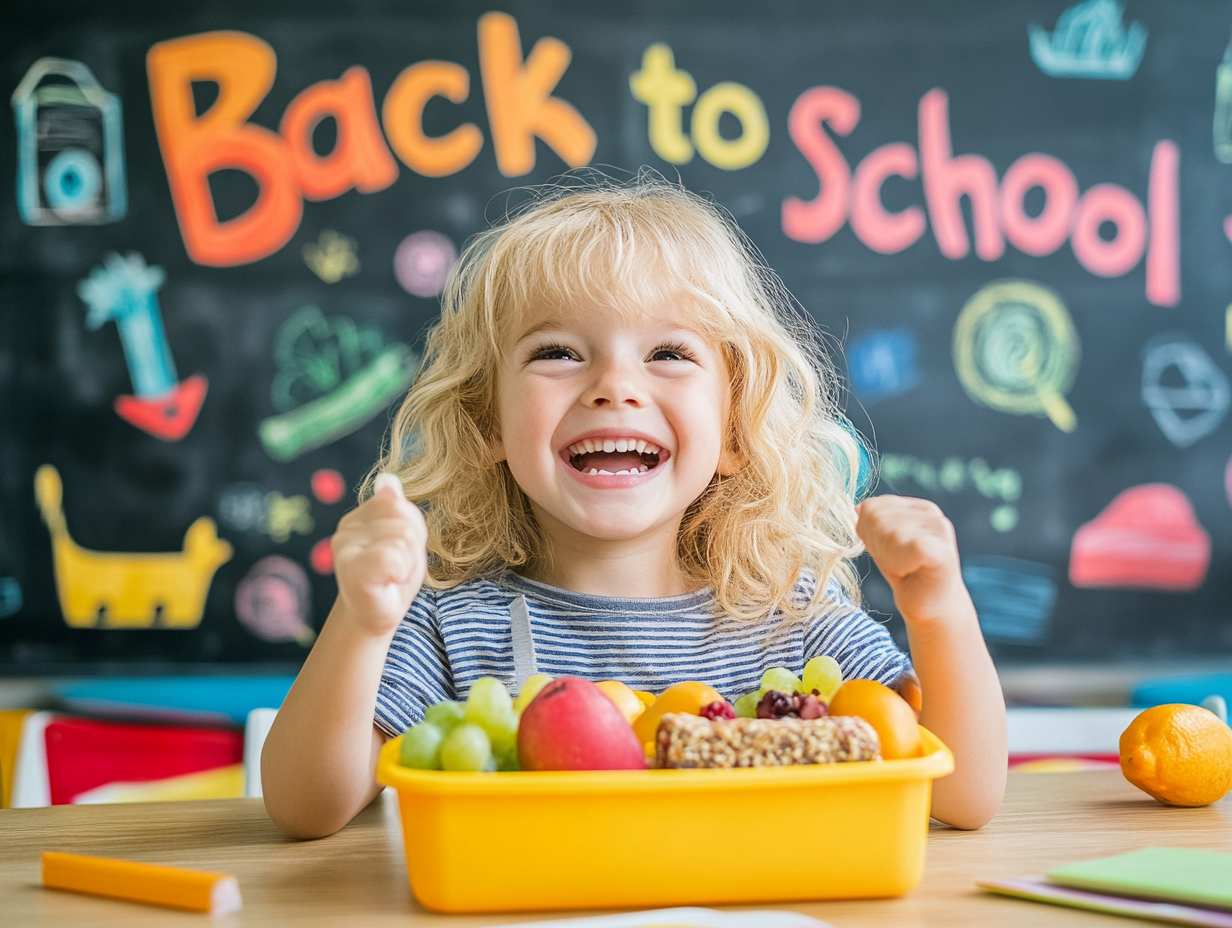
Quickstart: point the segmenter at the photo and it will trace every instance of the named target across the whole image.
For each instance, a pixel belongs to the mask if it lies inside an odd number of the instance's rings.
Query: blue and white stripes
[[[752,624],[718,614],[711,589],[660,599],[602,597],[566,591],[508,573],[496,578],[472,580],[447,590],[421,590],[392,640],[378,692],[375,721],[382,730],[394,736],[422,717],[425,707],[442,699],[463,697],[480,676],[494,676],[514,690],[514,660],[510,608],[515,597],[524,596],[529,609],[537,670],[552,676],[574,675],[593,680],[616,679],[636,689],[659,692],[675,682],[694,680],[709,683],[731,700],[758,687],[764,669],[784,666],[799,675],[807,659],[827,653],[841,665],[845,679],[870,678],[891,685],[910,668],[909,658],[897,649],[886,630],[853,604],[834,593],[827,609],[808,622],[789,625],[776,621]],[[801,580],[800,594],[808,595],[808,580]]]

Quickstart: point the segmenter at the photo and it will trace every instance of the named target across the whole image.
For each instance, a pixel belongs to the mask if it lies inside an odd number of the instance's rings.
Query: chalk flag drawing
[[[424,298],[434,297],[441,293],[449,273],[457,259],[457,250],[449,238],[435,231],[425,230],[406,236],[395,251],[394,264],[395,276],[401,286],[412,295]]]
[[[1156,483],[1132,487],[1122,492],[1092,520],[1079,528],[1072,541],[1069,569],[1070,582],[1077,587],[1100,588],[1138,588],[1174,591],[1192,591],[1201,586],[1206,576],[1211,554],[1210,537],[1197,520],[1189,500],[1181,490],[1168,484]]]
[[[46,57],[33,63],[11,96],[17,131],[17,207],[22,220],[29,225],[99,224],[118,221],[127,214],[127,197],[120,98],[102,88],[88,67],[77,61]],[[46,77],[60,78],[60,82],[41,84]]]
[[[1126,80],[1132,77],[1139,66],[1146,45],[1147,31],[1139,22],[1132,23],[1127,30],[1122,27],[1123,5],[1115,0],[1086,0],[1062,12],[1051,35],[1036,22],[1028,26],[1031,56],[1040,70],[1048,76]]]
[[[209,587],[217,569],[232,558],[232,544],[218,537],[214,520],[203,516],[193,522],[186,532],[181,553],[126,553],[98,552],[80,548],[69,535],[62,507],[63,484],[55,467],[44,464],[35,473],[35,496],[52,540],[54,569],[59,602],[67,625],[74,628],[193,629],[200,624]]]
[[[141,254],[131,253],[125,259],[111,252],[77,287],[78,295],[89,306],[85,323],[90,330],[97,330],[108,321],[114,321],[118,329],[135,394],[117,397],[114,407],[118,415],[136,427],[164,441],[178,441],[190,431],[196,420],[208,388],[207,378],[199,374],[178,382],[174,363],[164,330],[156,293],[166,279],[162,267],[147,266]]]
[[[990,524],[997,532],[1006,532],[1015,528],[1018,522],[1018,511],[1013,504],[1020,498],[1022,491],[1022,478],[1018,472],[1010,468],[992,469],[981,457],[965,462],[957,458],[947,458],[940,467],[911,455],[887,454],[881,457],[881,475],[893,488],[904,479],[909,479],[925,490],[934,492],[939,489],[958,494],[970,484],[984,498],[1002,500],[1003,504],[994,508],[990,516]]]
[[[326,318],[317,306],[304,306],[281,325],[275,339],[275,358],[279,369],[270,388],[274,408],[287,411],[261,421],[257,431],[267,453],[277,461],[289,461],[306,452],[328,444],[362,427],[411,383],[420,359],[403,343],[384,345],[377,329],[357,326],[347,317]]]
[[[1063,432],[1073,431],[1078,419],[1064,398],[1075,377],[1080,356],[1079,340],[1069,315],[1058,295],[1044,286],[1024,280],[1006,280],[986,285],[967,302],[956,321],[953,337],[953,353],[956,372],[968,395],[976,402],[1002,412],[1046,416]]]
[[[1156,423],[1167,439],[1178,448],[1188,447],[1212,432],[1224,418],[1232,395],[1226,375],[1219,369],[1201,346],[1187,339],[1169,339],[1150,342],[1144,352],[1141,386],[1142,401],[1149,409]]]
[[[295,642],[305,647],[311,645],[317,635],[307,623],[311,608],[309,581],[303,568],[287,558],[273,555],[261,559],[254,564],[237,587],[235,595],[235,613],[242,625],[256,637],[269,642]]]
[[[302,254],[306,264],[325,283],[335,283],[344,278],[352,276],[360,271],[356,240],[331,229],[325,229],[320,234],[316,243],[310,242],[305,244],[302,249]]]
[[[1218,161],[1227,164],[1232,164],[1232,41],[1225,49],[1221,62],[1216,69],[1216,83],[1213,125],[1213,139],[1214,153]]]
[[[23,603],[23,599],[21,586],[17,579],[12,577],[0,577],[0,618],[4,618],[15,614],[21,610]]]
[[[986,638],[1022,644],[1040,644],[1046,636],[1047,624],[1056,602],[1057,592],[1054,569],[1046,565],[1015,558],[992,556],[974,556],[963,561],[962,574],[976,608],[981,628]]]
[[[862,400],[872,400],[905,392],[915,386],[919,380],[916,365],[916,342],[912,330],[906,326],[893,329],[870,331],[852,340],[847,351],[847,359],[853,388]]]

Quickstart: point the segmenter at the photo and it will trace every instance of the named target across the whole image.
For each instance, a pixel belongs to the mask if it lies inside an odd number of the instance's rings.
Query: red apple
[[[645,769],[645,757],[643,748],[623,714],[603,692],[591,682],[578,677],[564,676],[549,682],[523,711],[518,728],[518,751],[521,768],[526,771]]]

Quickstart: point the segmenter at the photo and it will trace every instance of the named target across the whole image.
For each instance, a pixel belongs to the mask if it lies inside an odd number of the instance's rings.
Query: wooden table
[[[316,842],[287,841],[267,819],[260,799],[0,811],[0,923],[8,926],[254,926],[472,926],[506,924],[572,915],[444,916],[428,913],[415,904],[408,889],[394,795],[387,793],[339,834]],[[1180,809],[1161,806],[1127,784],[1116,770],[1055,773],[1011,773],[1005,804],[996,819],[980,832],[964,833],[935,825],[928,839],[926,872],[920,887],[902,899],[784,905],[839,926],[1023,926],[1133,924],[1127,920],[981,894],[973,884],[979,878],[1009,878],[1040,872],[1055,865],[1159,844],[1232,851],[1232,797],[1206,808]],[[238,915],[220,919],[46,890],[39,887],[39,855],[48,849],[119,857],[231,872],[239,878],[246,906]],[[496,853],[517,853],[516,841],[496,849]],[[756,851],[735,849],[730,865],[739,867],[739,854]]]

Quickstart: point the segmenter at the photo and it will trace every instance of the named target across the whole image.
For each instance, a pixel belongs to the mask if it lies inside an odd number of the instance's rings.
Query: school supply
[[[113,859],[46,851],[42,857],[42,880],[45,887],[219,915],[231,914],[243,907],[237,880],[231,875]]]

